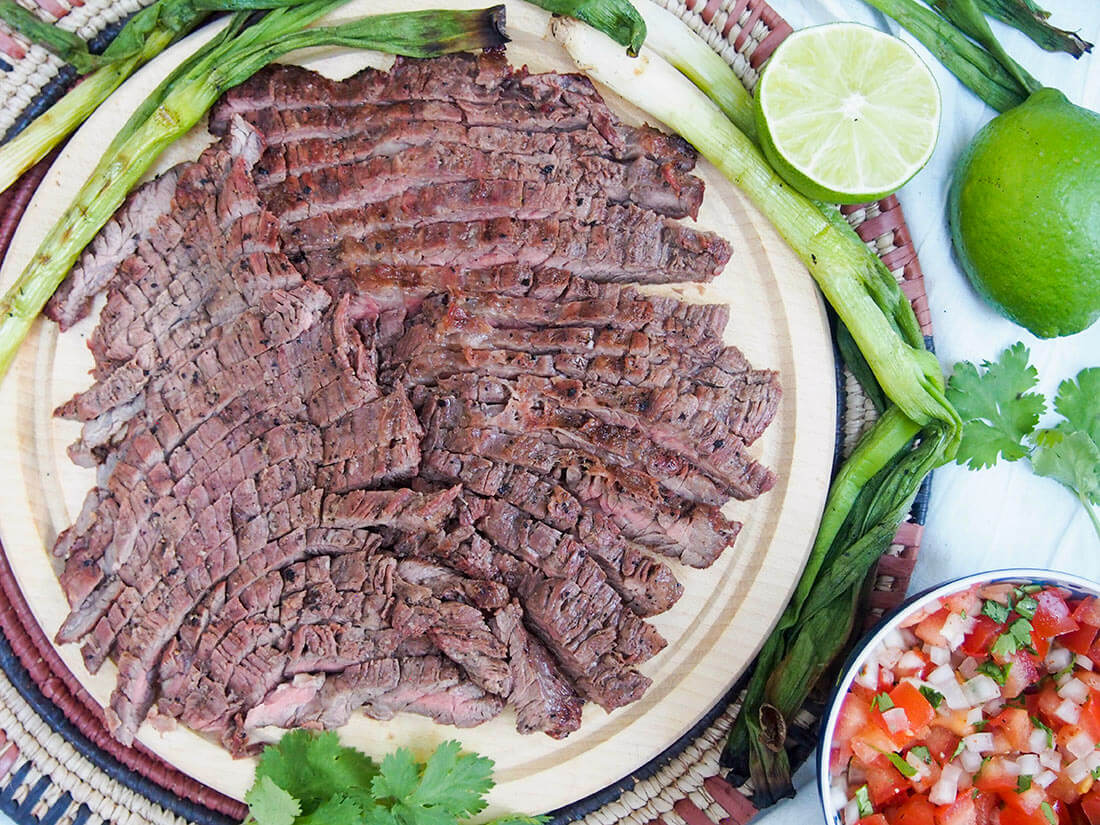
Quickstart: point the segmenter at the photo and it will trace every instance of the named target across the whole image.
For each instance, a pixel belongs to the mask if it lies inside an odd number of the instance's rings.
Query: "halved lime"
[[[785,180],[808,197],[834,203],[858,203],[879,199],[897,190],[926,164],[937,142],[940,117],[940,94],[932,73],[913,49],[900,40],[870,27],[853,23],[833,23],[800,30],[789,36],[776,50],[764,70],[756,90],[756,118],[764,154]]]

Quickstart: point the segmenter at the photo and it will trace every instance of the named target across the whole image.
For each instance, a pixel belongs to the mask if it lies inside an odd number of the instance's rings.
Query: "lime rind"
[[[852,23],[836,23],[804,29],[790,36],[775,52],[762,75],[756,93],[757,121],[765,154],[783,177],[805,194],[819,200],[852,203],[878,199],[897,190],[927,164],[938,138],[941,98],[933,75],[917,54],[906,43],[870,27]]]

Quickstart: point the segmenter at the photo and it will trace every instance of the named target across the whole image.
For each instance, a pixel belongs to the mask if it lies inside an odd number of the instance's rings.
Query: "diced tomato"
[[[969,734],[973,732],[973,727],[967,720],[968,712],[965,710],[961,710],[948,711],[946,715],[937,714],[932,723],[933,728],[945,728],[960,737]]]
[[[916,732],[928,725],[935,715],[935,711],[931,704],[920,691],[909,682],[903,682],[890,692],[890,697],[896,707],[904,709],[909,722],[909,732]]]
[[[1079,629],[1079,625],[1072,617],[1069,609],[1064,599],[1056,593],[1050,590],[1044,590],[1033,595],[1038,605],[1031,620],[1032,626],[1038,633],[1050,637],[1059,636]]]
[[[1100,743],[1100,694],[1093,690],[1083,706],[1078,722],[1078,726],[1087,733],[1093,742]]]
[[[1087,656],[1100,630],[1097,626],[1083,622],[1077,630],[1066,634],[1059,639],[1059,643],[1074,653]]]
[[[917,637],[928,644],[941,647],[949,647],[948,643],[941,631],[949,613],[946,609],[942,609],[922,620],[913,630]]]
[[[958,613],[971,617],[980,615],[982,604],[981,597],[978,593],[976,588],[967,588],[966,590],[952,594],[943,598],[944,605],[951,612]]]
[[[1074,675],[1083,682],[1093,691],[1100,691],[1100,673],[1078,669]]]
[[[935,825],[936,808],[924,795],[916,795],[909,798],[897,811],[891,821],[895,825]]]
[[[1100,626],[1100,600],[1095,597],[1088,597],[1075,604],[1072,614],[1072,618],[1079,623]]]
[[[929,748],[930,753],[937,762],[942,764],[948,762],[954,753],[961,738],[946,728],[938,727],[932,727],[925,740],[924,745]]]
[[[1068,779],[1063,771],[1046,790],[1048,796],[1054,799],[1059,800],[1067,804],[1073,804],[1079,799],[1081,795],[1077,786]]]
[[[1007,770],[1006,761],[1001,757],[995,757],[984,763],[980,769],[974,780],[974,784],[980,791],[994,793],[1005,791],[1010,791],[1014,793],[1017,786],[1017,775]]]
[[[894,673],[896,677],[915,677],[920,678],[930,667],[931,662],[928,656],[920,649],[910,649],[907,654],[907,658],[914,659],[914,664],[903,666],[900,661],[894,668]],[[918,665],[915,660],[920,660]]]
[[[960,648],[967,654],[975,657],[982,657],[988,655],[989,650],[996,638],[1003,630],[1003,625],[983,614],[976,617],[974,626],[970,633],[966,635]]]
[[[888,825],[888,821],[884,815],[880,813],[876,813],[862,818],[857,821],[856,825]]]
[[[833,735],[833,745],[844,746],[850,744],[851,740],[867,725],[870,719],[870,703],[861,698],[849,692],[844,698]]]
[[[883,806],[908,790],[910,784],[893,766],[888,760],[883,757],[865,766],[869,796],[873,805],[877,807]]]
[[[1053,716],[1055,711],[1062,702],[1056,691],[1056,686],[1052,683],[1048,682],[1042,688],[1037,695],[1037,709],[1040,716],[1049,724],[1053,721],[1055,726],[1063,724]]]
[[[1006,807],[1000,811],[1000,825],[1050,825],[1042,811],[1037,811],[1033,813],[1028,813],[1016,807]]]
[[[1018,650],[1010,656],[1011,666],[1006,676],[1005,684],[1002,689],[1002,694],[1005,699],[1012,699],[1018,696],[1031,685],[1038,681],[1041,673],[1039,657],[1024,650]]]
[[[1098,637],[1090,648],[1087,654],[1088,658],[1092,660],[1097,667],[1100,667],[1100,637]]]
[[[851,742],[851,747],[856,758],[866,765],[872,763],[881,758],[882,753],[895,751],[898,747],[897,743],[892,739],[885,729],[874,723],[868,723]]]
[[[1030,635],[1032,646],[1040,660],[1045,658],[1050,649],[1051,643],[1051,638],[1041,633],[1033,628]]]
[[[1045,790],[1037,785],[1033,785],[1026,791],[1018,793],[1015,789],[1008,791],[1002,791],[1000,795],[1005,804],[1031,814],[1039,811],[1042,802],[1046,801],[1046,795]]]
[[[937,825],[977,825],[977,812],[975,804],[970,794],[961,794],[954,804],[937,807],[936,820]]]
[[[1006,737],[1010,746],[1014,751],[1023,752],[1029,752],[1030,735],[1033,728],[1027,710],[1022,708],[1006,708],[990,721],[990,728],[1002,731]]]
[[[997,825],[999,816],[1000,806],[998,798],[990,794],[983,794],[979,793],[975,801],[977,825]]]
[[[1090,824],[1091,825],[1100,825],[1100,790],[1094,788],[1081,797],[1080,804],[1081,809]]]

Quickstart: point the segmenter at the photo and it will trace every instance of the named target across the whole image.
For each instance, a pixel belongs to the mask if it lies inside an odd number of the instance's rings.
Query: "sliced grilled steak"
[[[703,192],[692,149],[678,138],[618,122],[585,77],[513,71],[500,55],[454,56],[428,61],[398,60],[390,72],[369,70],[337,83],[295,67],[273,66],[228,94],[211,112],[211,130],[224,137],[199,156],[137,191],[88,250],[48,309],[64,329],[81,319],[101,291],[104,306],[88,341],[95,360],[92,385],[56,411],[84,425],[69,455],[96,471],[96,486],[54,548],[70,609],[57,640],[78,643],[91,671],[112,656],[120,678],[105,715],[112,734],[129,743],[150,710],[216,737],[235,755],[253,751],[252,732],[264,725],[338,727],[357,709],[381,721],[407,711],[459,726],[477,725],[513,705],[519,730],[563,737],[578,728],[585,699],[611,710],[639,699],[650,681],[637,669],[666,645],[646,618],[668,609],[683,593],[671,569],[650,550],[705,567],[733,540],[738,528],[717,509],[731,496],[751,499],[775,481],[745,450],[776,413],[778,382],[724,343],[729,309],[645,294],[630,283],[706,282],[724,269],[732,253],[726,241],[676,220],[698,214]]]

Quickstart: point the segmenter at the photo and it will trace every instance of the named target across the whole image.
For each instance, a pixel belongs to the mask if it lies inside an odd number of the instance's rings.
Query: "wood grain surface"
[[[533,812],[555,809],[604,788],[654,758],[688,729],[720,699],[750,662],[785,603],[802,568],[821,513],[833,455],[836,398],[831,340],[821,298],[805,269],[762,216],[705,161],[697,169],[708,185],[697,226],[723,234],[733,244],[734,256],[722,275],[706,288],[690,285],[670,288],[685,301],[729,302],[732,311],[726,339],[741,348],[756,367],[779,369],[784,394],[776,419],[752,452],[780,475],[776,488],[754,502],[730,502],[726,512],[746,524],[735,546],[708,570],[676,569],[687,592],[672,610],[651,620],[669,641],[668,647],[640,669],[655,682],[642,700],[611,714],[587,705],[582,729],[563,741],[516,734],[511,711],[478,728],[459,731],[410,714],[383,723],[357,715],[339,734],[348,742],[378,756],[401,744],[423,753],[449,737],[496,760],[496,783],[489,813],[511,809]],[[68,610],[48,548],[76,514],[95,472],[71,464],[64,449],[78,436],[78,424],[52,418],[51,410],[90,384],[91,356],[84,343],[94,326],[95,314],[62,336],[51,322],[39,320],[0,389],[0,459],[4,488],[0,498],[0,536],[19,585],[48,636],[53,636]],[[0,275],[0,285],[11,284],[95,163],[115,131],[150,89],[215,31],[209,27],[176,45],[130,80],[84,125],[53,166],[21,221]],[[145,723],[138,738],[154,752],[206,784],[239,799],[252,781],[253,761],[232,759],[221,747],[182,727],[163,734]],[[508,3],[509,60],[535,71],[569,71],[573,66],[548,35],[549,15],[517,0]],[[298,55],[298,61],[336,79],[368,65],[387,67],[392,60],[378,54],[329,51]],[[97,700],[105,704],[116,680],[111,662],[94,676],[85,670],[76,644],[60,648],[62,659]],[[154,173],[195,155],[210,139],[201,125],[162,157]],[[352,0],[332,20],[410,7],[408,0]],[[640,113],[608,93],[608,104],[627,121],[638,122]],[[473,7],[479,3],[413,0],[427,7]]]

